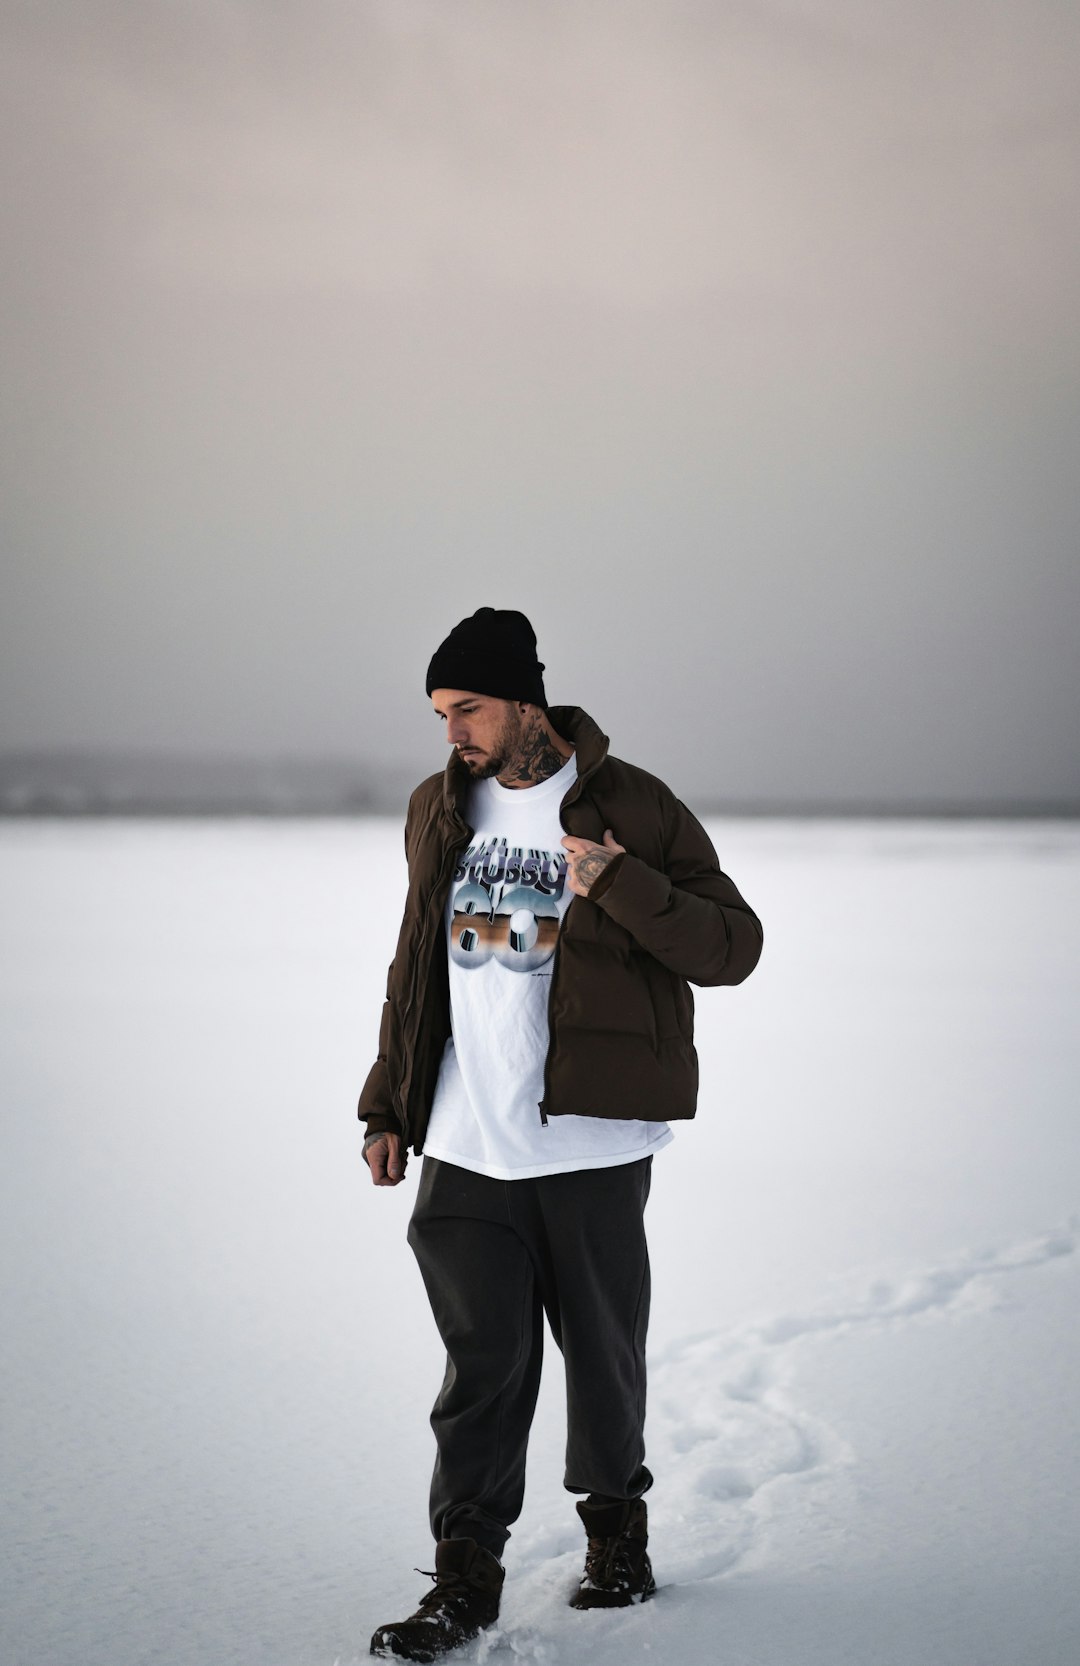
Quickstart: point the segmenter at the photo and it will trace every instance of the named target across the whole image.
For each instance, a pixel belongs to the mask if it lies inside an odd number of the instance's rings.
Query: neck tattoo
[[[532,733],[523,737],[521,750],[506,770],[497,777],[501,784],[508,787],[523,787],[536,784],[556,774],[568,760],[555,747],[550,737],[544,729],[538,728]]]

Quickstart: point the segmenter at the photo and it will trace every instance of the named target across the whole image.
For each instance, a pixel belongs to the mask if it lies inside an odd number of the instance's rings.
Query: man
[[[707,833],[660,780],[609,755],[607,738],[578,707],[548,707],[532,627],[518,611],[482,608],[451,631],[430,662],[425,686],[452,750],[445,772],[427,779],[411,796],[405,833],[410,885],[382,1018],[379,1054],[362,1091],[358,1113],[368,1123],[364,1151],[375,1186],[395,1186],[405,1177],[408,1147],[425,1158],[409,1233],[447,1354],[446,1375],[431,1417],[438,1450],[430,1497],[436,1581],[411,1617],[376,1630],[371,1653],[429,1662],[495,1622],[503,1579],[502,1552],[523,1500],[526,1446],[539,1384],[545,1314],[565,1360],[568,1414],[565,1476],[587,1534],[584,1575],[570,1602],[577,1608],[623,1606],[653,1594],[644,1494],[653,1480],[644,1462],[645,1344],[649,1304],[649,1267],[643,1222],[653,1155],[672,1138],[667,1122],[693,1116],[698,1086],[690,983],[737,984],[755,968],[763,941],[759,921],[721,870]]]

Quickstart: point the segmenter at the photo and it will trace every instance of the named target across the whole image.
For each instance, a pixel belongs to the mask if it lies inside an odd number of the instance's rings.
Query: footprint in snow
[[[659,1600],[632,1616],[638,1646],[644,1646],[641,1624],[662,1624],[664,1586],[693,1584],[732,1571],[759,1542],[770,1515],[785,1509],[786,1488],[811,1485],[851,1467],[855,1456],[837,1433],[793,1403],[787,1387],[788,1365],[803,1342],[831,1334],[841,1335],[863,1326],[895,1326],[929,1315],[970,1310],[994,1281],[1075,1253],[1080,1237],[1076,1223],[1004,1248],[964,1253],[948,1263],[889,1280],[879,1278],[806,1312],[776,1315],[735,1332],[708,1331],[686,1337],[650,1355],[648,1444],[650,1461],[663,1482],[649,1502]],[[479,1665],[490,1656],[543,1662],[562,1658],[563,1645],[580,1638],[580,1614],[570,1619],[566,1601],[580,1571],[580,1529],[568,1518],[532,1531],[518,1547],[523,1556],[513,1577],[514,1612],[462,1654]],[[597,1616],[607,1643],[616,1646],[625,1610]]]
[[[733,1333],[707,1332],[687,1337],[650,1357],[649,1455],[665,1484],[651,1515],[658,1543],[682,1547],[657,1568],[658,1582],[686,1583],[716,1576],[737,1564],[754,1544],[761,1518],[778,1502],[778,1486],[817,1480],[851,1466],[855,1455],[834,1431],[793,1404],[785,1388],[788,1360],[803,1340],[848,1332],[862,1326],[894,1326],[928,1315],[962,1311],[982,1302],[993,1281],[1074,1253],[1079,1243],[1076,1222],[1003,1248],[964,1253],[946,1264],[916,1271],[893,1281],[876,1279],[852,1297],[835,1300],[803,1313],[780,1314]]]

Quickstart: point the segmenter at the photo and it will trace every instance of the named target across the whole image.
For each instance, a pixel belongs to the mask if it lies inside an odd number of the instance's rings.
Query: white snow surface
[[[668,1666],[1074,1666],[1080,1658],[1080,1118],[1080,828],[1070,824],[729,822],[709,824],[723,863],[765,920],[766,954],[746,986],[697,993],[702,1092],[698,1116],[656,1160],[648,1216],[654,1268],[648,1435],[656,1601],[624,1612],[580,1614],[566,1607],[584,1546],[572,1499],[561,1487],[562,1387],[552,1346],[530,1453],[527,1507],[510,1540],[501,1622],[460,1657],[616,1666],[648,1658]],[[405,1235],[418,1163],[398,1190],[370,1187],[353,1106],[371,1057],[404,888],[401,828],[378,822],[9,823],[0,827],[4,1369],[0,1658],[11,1666],[341,1666],[365,1660],[373,1627],[412,1609],[433,1563],[425,1500],[434,1444],[426,1420],[444,1362]]]

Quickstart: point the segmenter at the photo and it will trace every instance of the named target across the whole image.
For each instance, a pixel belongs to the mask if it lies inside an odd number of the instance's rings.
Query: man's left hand
[[[606,829],[602,845],[582,837],[566,835],[561,842],[567,851],[568,863],[567,881],[571,892],[580,896],[587,896],[592,885],[614,857],[624,852],[625,848],[618,844],[611,829]]]

